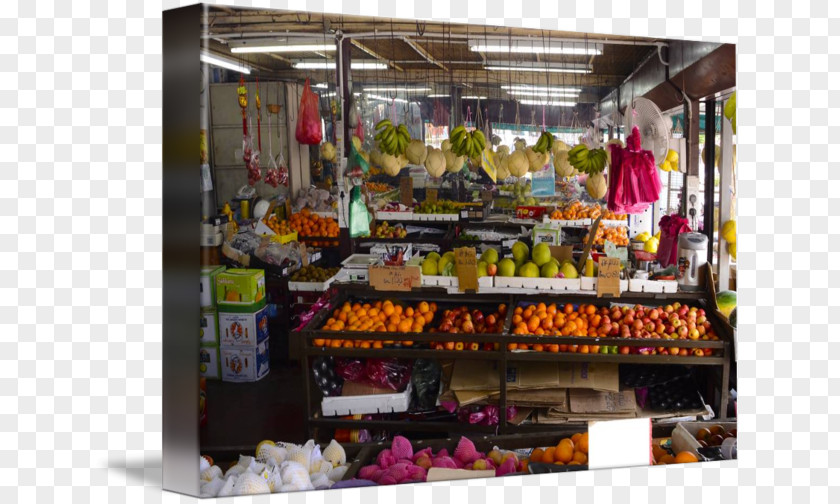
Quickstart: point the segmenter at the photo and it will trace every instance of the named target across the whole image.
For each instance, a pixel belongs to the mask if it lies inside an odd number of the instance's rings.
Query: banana
[[[466,132],[466,128],[462,125],[459,125],[451,131],[450,136],[454,135],[463,131],[464,132]]]
[[[378,130],[386,126],[391,126],[392,124],[390,120],[386,118],[381,120],[376,124],[374,129]]]
[[[406,136],[410,136],[408,131],[405,125],[404,124],[400,124],[398,127],[399,132],[404,135]]]
[[[479,130],[475,130],[472,136],[476,139],[477,139],[482,150],[486,145],[486,139],[483,133]]]

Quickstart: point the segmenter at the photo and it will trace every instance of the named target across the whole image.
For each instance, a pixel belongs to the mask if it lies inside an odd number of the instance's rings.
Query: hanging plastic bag
[[[350,142],[350,153],[348,157],[347,166],[345,173],[346,176],[354,178],[359,178],[368,173],[370,166],[368,162],[359,152],[356,148],[355,142]]]
[[[322,137],[321,121],[318,104],[318,96],[311,90],[309,78],[307,78],[304,87],[299,108],[295,135],[298,142],[302,144],[311,145],[317,145],[321,143]]]
[[[362,199],[360,186],[354,186],[351,190],[351,199],[349,205],[349,227],[350,237],[354,238],[362,236],[368,236],[370,233],[370,225],[371,217],[366,205]]]
[[[663,216],[660,220],[659,224],[660,232],[660,238],[657,253],[657,260],[662,267],[676,265],[679,247],[679,235],[691,231],[688,225],[688,220],[676,214]]]
[[[607,145],[610,150],[609,192],[607,197],[608,209],[616,213],[637,214],[646,210],[650,204],[658,200],[661,189],[661,183],[652,151],[641,150],[641,141],[638,127],[634,126],[632,132],[627,138],[626,148],[613,144]]]
[[[357,120],[357,125],[355,129],[354,135],[361,141],[364,142],[365,138],[363,125],[360,117]]]

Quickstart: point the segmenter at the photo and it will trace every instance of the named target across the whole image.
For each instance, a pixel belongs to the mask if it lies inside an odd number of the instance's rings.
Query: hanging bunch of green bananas
[[[568,152],[568,162],[577,170],[592,175],[602,172],[606,166],[607,156],[606,151],[602,148],[594,149],[590,150],[585,144],[578,144]]]
[[[534,146],[532,147],[533,151],[542,154],[549,152],[552,148],[554,141],[553,135],[547,132],[543,132]]]
[[[375,137],[381,151],[394,156],[398,156],[404,154],[407,146],[411,140],[409,133],[405,125],[401,124],[395,127],[389,119],[384,119],[375,124],[375,129],[378,131]]]
[[[451,146],[450,148],[453,153],[459,156],[465,155],[471,159],[478,157],[484,151],[486,144],[486,140],[484,134],[479,130],[475,130],[471,132],[467,132],[464,126],[460,125],[452,130],[449,137]]]

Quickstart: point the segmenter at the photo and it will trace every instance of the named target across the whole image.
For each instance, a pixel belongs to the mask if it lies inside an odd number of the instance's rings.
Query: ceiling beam
[[[429,62],[437,66],[443,70],[448,72],[449,71],[445,65],[433,57],[426,49],[421,46],[416,42],[412,40],[407,37],[402,37],[402,40],[425,59]]]
[[[351,44],[364,52],[369,55],[379,60],[387,63],[395,69],[401,72],[405,71],[403,68],[384,57],[355,39],[351,39]]]

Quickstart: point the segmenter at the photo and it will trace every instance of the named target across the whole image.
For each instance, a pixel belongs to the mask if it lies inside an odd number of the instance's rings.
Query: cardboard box
[[[379,393],[356,395],[346,395],[346,393],[354,392],[352,384],[350,390],[346,391],[347,383],[345,383],[341,396],[333,397],[324,397],[321,404],[322,414],[326,416],[404,412],[408,410],[412,392],[412,388],[410,382],[404,392],[396,392],[388,389],[386,393]],[[362,386],[356,391],[367,392],[380,389]]]
[[[564,363],[542,362],[519,362],[509,364],[506,373],[507,389],[533,389],[583,388],[615,392],[619,392],[619,380],[618,365],[609,363]],[[477,360],[460,360],[455,362],[450,387],[453,391],[499,391],[499,377],[497,363]]]
[[[262,342],[268,339],[269,334],[268,327],[268,308],[267,306],[254,313],[222,312],[218,312],[219,334],[220,344],[224,346],[239,347],[255,347]]]
[[[546,223],[542,223],[535,225],[532,234],[533,240],[533,244],[536,245],[540,243],[546,243],[550,245],[560,245],[560,226],[551,222]]]
[[[207,311],[202,311],[200,319],[200,341],[201,345],[211,345],[216,346],[220,344],[218,325],[218,313],[214,310],[205,310]]]
[[[216,295],[215,280],[218,274],[226,270],[226,266],[203,266],[200,270],[200,306],[203,308],[215,308],[216,304]]]
[[[702,428],[709,428],[714,425],[721,425],[727,432],[738,427],[736,422],[719,422],[711,421],[709,422],[679,422],[672,432],[672,446],[675,453],[682,451],[690,451],[696,455],[700,455],[697,451],[701,446],[695,437],[698,431]]]
[[[218,379],[221,377],[220,354],[220,350],[218,346],[206,346],[202,345],[200,348],[199,359],[201,376],[210,379]]]
[[[220,347],[220,361],[222,368],[222,380],[228,382],[252,382],[257,381],[265,377],[269,371],[269,364],[268,341],[266,340],[253,347],[230,347],[224,346]]]
[[[263,269],[230,269],[218,274],[215,283],[217,304],[219,311],[255,312],[265,305],[265,274]]]
[[[635,414],[636,408],[635,391],[631,389],[618,392],[607,392],[583,389],[573,389],[569,391],[569,410],[573,413],[631,413]]]

